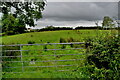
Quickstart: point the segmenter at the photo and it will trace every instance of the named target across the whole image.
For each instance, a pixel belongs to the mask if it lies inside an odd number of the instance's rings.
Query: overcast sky
[[[89,1],[94,1],[92,2],[81,2],[84,0],[80,0],[82,1],[80,2],[77,0],[76,0],[73,2],[72,2],[73,0],[64,0],[64,3],[63,0],[46,0],[48,1],[44,11],[42,12],[43,14],[43,18],[36,22],[37,26],[34,28],[41,28],[49,25],[58,26],[67,26],[71,27],[84,26],[95,26],[95,21],[99,21],[99,25],[101,25],[102,21],[102,20],[104,17],[105,16],[116,17],[118,16],[118,3],[116,2],[96,2],[99,0],[86,0]],[[116,1],[114,0],[107,0],[110,1]],[[63,2],[58,2],[61,1]],[[66,1],[68,2],[65,2]]]
[[[59,26],[68,26],[72,27],[81,26],[95,26],[95,21],[99,21],[99,25],[101,25],[102,21],[102,20],[104,17],[105,16],[116,17],[118,16],[118,10],[117,5],[118,7],[117,3],[118,4],[117,2],[48,2],[46,8],[45,6],[45,10],[43,12],[43,18],[38,21],[37,20],[37,24],[36,28],[40,28],[48,25]]]
[[[52,2],[118,2],[120,0],[47,0],[45,1]],[[40,1],[42,0],[37,0]]]

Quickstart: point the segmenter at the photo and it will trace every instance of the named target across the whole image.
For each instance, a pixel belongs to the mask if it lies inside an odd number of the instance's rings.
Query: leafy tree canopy
[[[109,16],[105,16],[103,20],[102,26],[107,28],[108,27],[113,27],[114,25],[114,23],[112,22],[114,22]]]
[[[25,25],[33,26],[34,28],[35,24],[35,19],[36,21],[41,18],[42,18],[42,11],[44,10],[45,2],[46,1],[41,0],[43,1],[37,2],[33,1],[29,2],[0,2],[0,6],[2,10],[0,11],[3,13],[2,22],[3,32],[7,31],[5,29],[9,30],[8,27],[10,28],[14,28],[15,26],[18,27],[21,25],[24,25],[21,27],[25,27]]]

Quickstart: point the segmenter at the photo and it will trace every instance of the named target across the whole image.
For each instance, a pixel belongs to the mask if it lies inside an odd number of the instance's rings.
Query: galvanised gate
[[[55,43],[37,44],[25,44],[7,45],[1,45],[2,47],[2,56],[1,54],[2,59],[1,64],[2,62],[2,72],[11,73],[11,72],[14,73],[28,72],[30,73],[43,70],[47,70],[64,71],[68,71],[76,69],[76,67],[81,67],[86,58],[85,59],[86,55],[85,43],[83,42],[73,42],[69,43]]]

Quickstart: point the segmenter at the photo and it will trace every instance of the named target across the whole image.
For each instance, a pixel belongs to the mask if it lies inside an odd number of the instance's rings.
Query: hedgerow
[[[88,39],[87,42],[88,40],[90,44],[87,51],[92,55],[89,55],[87,58],[87,65],[88,71],[90,75],[90,78],[95,79],[100,79],[109,80],[107,79],[114,80],[119,80],[120,72],[120,37],[112,35],[113,36],[106,37],[102,39],[92,40],[94,39]]]

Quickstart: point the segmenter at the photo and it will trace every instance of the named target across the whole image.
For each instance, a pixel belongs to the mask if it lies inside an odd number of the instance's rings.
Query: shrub
[[[7,62],[8,61],[20,60],[20,58],[15,56],[21,56],[20,55],[20,51],[9,51],[7,52],[3,50],[20,50],[20,47],[18,46],[3,46],[2,49],[2,56],[13,56],[15,57],[2,57],[2,62],[3,60],[2,65],[2,70],[4,71],[8,71],[8,72],[12,69],[6,68],[4,67],[12,67],[12,65],[17,65],[17,63]],[[3,42],[3,44],[4,44],[4,43]]]
[[[71,37],[66,40],[69,42],[74,42],[75,40]]]
[[[28,41],[28,44],[34,44],[36,42],[32,41]]]
[[[42,42],[42,40],[39,41]]]
[[[65,43],[66,41],[64,38],[60,38],[60,43]]]
[[[13,31],[8,31],[7,30],[6,35],[14,35],[16,33]]]
[[[33,37],[33,35],[29,35],[32,37]]]
[[[3,50],[20,50],[20,47],[18,46],[3,46],[2,49],[3,53],[2,51],[2,56],[17,56],[21,53],[19,52],[15,51],[17,52],[12,51],[6,52]],[[12,58],[17,58],[15,57],[14,57]]]
[[[119,60],[120,56],[120,38],[118,37],[112,36],[110,36],[103,39],[100,39],[95,42],[94,40],[90,39],[89,39],[91,44],[90,45],[89,49],[91,50],[88,52],[92,54],[87,57],[87,62],[88,66],[92,66],[88,68],[88,70],[91,75],[90,77],[93,79],[105,79],[105,80],[109,79],[113,80],[114,78],[115,80],[119,79],[120,73],[120,58]]]
[[[64,43],[61,48],[61,49],[65,49],[66,47],[66,45]]]
[[[47,45],[44,45],[43,49],[45,50],[43,51],[47,51],[46,48],[47,50]]]

